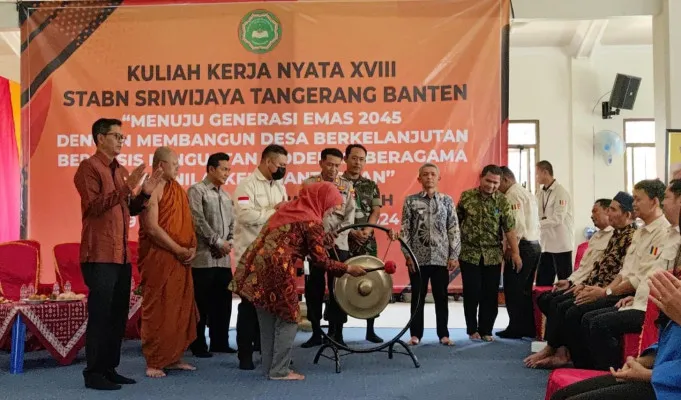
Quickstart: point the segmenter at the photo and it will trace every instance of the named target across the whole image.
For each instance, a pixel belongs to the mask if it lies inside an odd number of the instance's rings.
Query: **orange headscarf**
[[[305,186],[300,192],[298,198],[287,203],[281,206],[270,219],[268,225],[270,229],[274,229],[280,226],[296,222],[305,222],[312,221],[321,223],[325,212],[330,208],[341,205],[342,203],[342,198],[338,189],[334,184],[327,182],[320,182]]]

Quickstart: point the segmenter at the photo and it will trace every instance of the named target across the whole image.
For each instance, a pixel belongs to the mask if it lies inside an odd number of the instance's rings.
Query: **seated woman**
[[[342,204],[342,198],[336,186],[328,182],[322,182],[303,187],[298,198],[280,206],[270,219],[257,238],[248,248],[239,261],[240,265],[231,284],[237,294],[252,302],[256,308],[260,328],[262,361],[264,372],[269,379],[280,380],[303,380],[305,376],[289,370],[293,345],[297,330],[297,322],[300,314],[295,279],[296,274],[295,267],[297,261],[309,256],[312,260],[311,265],[320,266],[340,276],[346,273],[356,276],[367,274],[361,267],[349,265],[328,258],[324,242],[325,234],[322,221],[325,215]]]
[[[658,343],[645,350],[638,358],[629,357],[624,366],[616,371],[611,368],[611,375],[600,376],[575,383],[558,391],[552,396],[551,400],[661,400],[681,399],[681,281],[667,271],[658,271],[649,279],[651,298],[668,320],[661,329]]]

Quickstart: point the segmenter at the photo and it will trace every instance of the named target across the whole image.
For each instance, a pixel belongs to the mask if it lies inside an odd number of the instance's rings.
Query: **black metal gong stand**
[[[393,354],[401,354],[409,356],[413,361],[415,368],[419,368],[420,364],[417,358],[410,348],[401,338],[411,325],[414,316],[412,314],[409,320],[405,326],[395,337],[388,341],[377,346],[366,348],[353,348],[337,342],[333,339],[322,329],[323,343],[316,354],[313,363],[317,365],[321,356],[335,362],[336,373],[341,373],[341,368],[340,358],[352,354],[370,353],[377,352],[387,352],[389,360],[393,358]],[[389,235],[390,230],[380,225],[366,223],[364,224],[356,224],[339,229],[336,233],[339,234],[345,230],[369,227],[380,230]],[[415,269],[420,281],[421,277],[421,271],[415,256],[410,248],[402,238],[397,238],[401,245],[406,249]],[[417,310],[421,303],[420,288],[412,288],[412,296],[417,295]],[[395,345],[401,346],[405,351],[395,350]],[[326,349],[331,349],[331,355],[324,354]],[[321,327],[328,328],[328,324]]]

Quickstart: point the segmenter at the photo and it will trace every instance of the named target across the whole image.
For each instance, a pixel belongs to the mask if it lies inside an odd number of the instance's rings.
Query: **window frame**
[[[634,148],[651,148],[655,149],[655,140],[651,143],[628,143],[627,138],[627,122],[655,122],[655,118],[624,118],[622,124],[623,122],[623,137],[625,149],[624,154],[624,187],[629,193],[633,193],[633,186],[630,188],[628,187],[629,163],[629,158],[627,149],[631,146],[633,155]],[[635,185],[634,181],[631,185]]]
[[[542,159],[539,157],[540,137],[540,121],[537,119],[516,119],[512,120],[509,120],[509,128],[508,132],[510,136],[510,124],[535,124],[535,144],[520,145],[516,144],[507,144],[507,165],[509,164],[508,159],[508,153],[510,149],[517,149],[521,151],[527,149],[534,149],[535,159],[535,163]],[[537,188],[535,187],[533,192],[529,186],[527,190],[534,194]],[[522,182],[521,177],[516,177],[518,181]],[[528,161],[528,168],[532,167]],[[507,142],[511,141],[507,137]],[[528,175],[528,185],[530,184]],[[528,153],[528,159],[529,157],[529,151]]]

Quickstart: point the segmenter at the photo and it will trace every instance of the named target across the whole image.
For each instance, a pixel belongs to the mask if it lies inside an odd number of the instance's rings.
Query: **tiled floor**
[[[409,319],[410,307],[408,303],[394,303],[388,305],[386,309],[381,313],[380,317],[376,319],[375,326],[383,328],[402,328]],[[455,302],[450,299],[449,306],[449,321],[448,326],[451,328],[466,328],[463,310],[463,304],[461,300]],[[424,328],[435,328],[435,317],[434,304],[430,303],[426,303],[424,313]],[[495,325],[495,329],[505,329],[508,323],[508,315],[505,307],[499,307],[499,313]],[[366,321],[349,318],[348,323],[344,326],[351,327],[366,327]],[[235,328],[237,311],[239,299],[233,301],[233,310],[231,318],[230,326]]]

